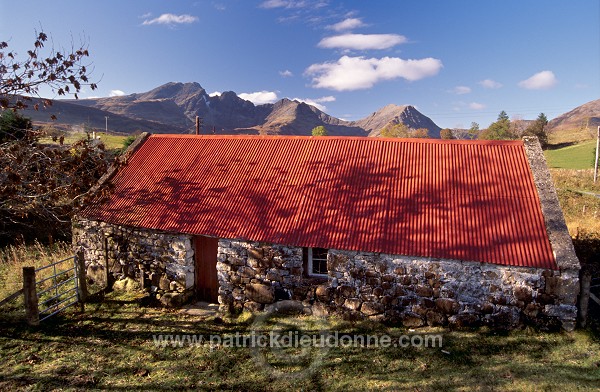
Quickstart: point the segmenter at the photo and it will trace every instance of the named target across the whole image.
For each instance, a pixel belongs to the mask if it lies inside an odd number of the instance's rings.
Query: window
[[[327,258],[328,250],[321,248],[308,248],[308,275],[317,276],[328,276],[327,265]]]

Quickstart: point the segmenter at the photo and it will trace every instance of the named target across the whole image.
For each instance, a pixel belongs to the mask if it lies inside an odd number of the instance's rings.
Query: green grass
[[[593,169],[581,170],[557,169],[550,169],[558,196],[559,200],[570,234],[574,237],[581,228],[589,232],[596,232],[600,233],[600,198],[594,196],[589,193],[600,194],[600,181],[593,183]]]
[[[123,146],[123,142],[127,139],[128,135],[117,135],[107,134],[103,132],[98,132],[96,134],[104,144],[106,149],[111,150],[121,149]],[[70,133],[65,136],[64,143],[68,145],[80,140],[87,138],[86,134],[78,133]],[[49,137],[41,138],[41,142],[46,143],[59,143],[54,141]]]
[[[51,246],[43,245],[37,242],[30,245],[10,245],[4,248],[0,248],[0,300],[8,296],[14,292],[22,288],[22,268],[27,266],[38,268],[66,258],[73,256],[73,250],[71,244],[60,242],[55,243]],[[40,280],[48,276],[49,271],[42,271],[36,278]]]
[[[39,268],[73,256],[73,250],[70,244],[58,242],[49,247],[36,242],[30,245],[8,246],[0,249],[0,300],[6,298],[23,287],[23,267],[30,267]],[[44,310],[60,300],[67,298],[74,292],[66,292],[73,288],[73,283],[64,283],[56,290],[50,290],[40,296],[39,301],[39,309]],[[0,308],[0,312],[5,318],[18,319],[24,317],[23,296],[21,295]],[[54,268],[47,268],[36,273],[36,278],[38,290],[42,291],[52,286],[54,279],[49,279],[44,282],[40,282],[53,275]],[[57,273],[71,269],[73,265],[73,261],[66,261],[55,266]],[[73,277],[75,272],[69,271],[55,278],[57,284]],[[58,293],[62,296],[57,300],[52,298]]]
[[[109,297],[101,304],[88,304],[84,314],[69,313],[50,320],[35,328],[18,324],[0,323],[0,390],[82,390],[86,389],[167,391],[172,390],[233,390],[256,391],[307,390],[351,391],[368,390],[491,390],[514,391],[545,390],[549,391],[596,390],[600,382],[600,343],[591,331],[577,331],[573,333],[545,333],[529,330],[501,333],[484,330],[460,332],[437,329],[411,331],[370,322],[352,323],[333,318],[323,321],[307,317],[290,316],[276,320],[279,325],[286,324],[288,329],[310,334],[326,331],[352,335],[388,335],[394,340],[405,334],[443,334],[442,348],[358,347],[336,347],[321,351],[303,351],[299,349],[284,349],[281,353],[268,349],[255,352],[251,348],[204,344],[194,347],[160,347],[153,344],[153,334],[182,334],[232,336],[236,333],[249,333],[257,327],[252,316],[244,314],[238,319],[190,316],[174,311],[144,307]],[[259,332],[270,330],[270,323],[259,325]]]
[[[549,135],[549,140],[550,144],[575,143],[580,143],[589,140],[595,140],[596,136],[596,127],[592,128],[579,128],[567,130],[551,131]]]
[[[548,162],[549,167],[553,168],[576,169],[586,169],[593,168],[595,141],[586,141],[581,143],[553,150],[549,150],[545,151],[546,158]]]

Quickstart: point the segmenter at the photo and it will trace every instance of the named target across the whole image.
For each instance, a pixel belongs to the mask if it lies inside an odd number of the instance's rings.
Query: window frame
[[[328,271],[328,269],[326,274],[318,273],[314,273],[313,254],[313,249],[321,249],[326,252],[327,257],[328,257],[329,251],[328,249],[322,248],[314,248],[310,247],[305,249],[307,249],[307,276],[316,277],[329,277]],[[326,263],[327,263],[327,259],[326,257],[325,262]],[[326,265],[326,270],[327,268],[327,264]]]

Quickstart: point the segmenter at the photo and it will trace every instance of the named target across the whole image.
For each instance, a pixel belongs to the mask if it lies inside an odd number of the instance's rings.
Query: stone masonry
[[[232,240],[219,239],[217,262],[217,270],[219,286],[219,301],[224,311],[240,311],[244,309],[254,311],[263,309],[265,304],[270,304],[280,300],[290,300],[303,282],[302,276],[303,270],[302,248]]]
[[[83,248],[88,279],[104,287],[108,286],[112,287],[115,282],[129,278],[136,280],[140,287],[156,296],[165,306],[180,306],[192,296],[194,288],[194,250],[192,246],[192,237],[188,235],[167,233],[153,230],[135,228],[76,218],[73,222],[73,245],[77,248]]]
[[[456,327],[484,325],[508,329],[527,324],[570,330],[574,329],[577,312],[576,303],[579,290],[578,268],[568,268],[568,264],[556,270],[504,266],[485,263],[424,258],[351,251],[328,250],[328,277],[310,277],[305,274],[304,248],[238,240],[220,239],[218,244],[217,271],[219,286],[219,301],[222,310],[232,312],[244,310],[260,311],[282,300],[294,301],[309,312],[320,314],[337,314],[349,319],[370,319],[400,324],[410,327],[445,325]],[[88,278],[101,285],[111,285],[116,281],[131,278],[138,282],[140,287],[157,296],[165,306],[178,306],[189,300],[194,292],[194,253],[192,236],[129,227],[76,218],[73,225],[74,245],[84,249]]]
[[[248,310],[257,311],[279,300],[293,300],[302,302],[305,308],[314,311],[339,314],[350,319],[370,319],[402,324],[408,327],[446,325],[461,327],[484,325],[509,329],[525,324],[532,324],[547,328],[563,328],[570,331],[574,328],[577,313],[576,302],[579,289],[578,270],[553,270],[503,266],[485,263],[432,259],[359,252],[328,250],[328,279],[303,277],[302,248],[243,241],[220,240],[218,257],[219,300],[223,309],[230,311]]]

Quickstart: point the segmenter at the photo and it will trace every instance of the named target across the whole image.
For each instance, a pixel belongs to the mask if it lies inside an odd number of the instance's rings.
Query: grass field
[[[593,169],[582,170],[550,169],[562,210],[571,235],[574,237],[581,228],[589,232],[600,232],[600,198],[591,194],[600,194],[600,181],[595,184],[593,182]]]
[[[256,323],[256,319],[246,314],[237,319],[194,316],[120,301],[115,297],[109,297],[101,304],[88,304],[84,314],[69,313],[47,321],[38,328],[0,322],[0,390],[85,390],[89,389],[138,391],[207,390],[279,391],[284,390],[319,391],[407,390],[414,391],[446,390],[551,391],[596,390],[600,384],[600,345],[597,335],[590,330],[567,333],[553,333],[525,330],[506,333],[493,332],[483,329],[476,331],[451,331],[439,329],[421,329],[414,331],[367,322],[352,323],[333,318],[325,322],[319,319],[295,316],[269,319],[270,323]],[[156,345],[152,336],[163,334],[211,335],[225,338],[241,334],[267,334],[285,324],[285,332],[313,335],[338,331],[338,336],[389,336],[390,342],[398,342],[404,335],[416,340],[415,347],[363,347],[349,344],[326,348],[304,348],[258,349],[220,344],[201,343],[197,345]],[[423,347],[414,336],[423,337],[441,335],[442,347]]]
[[[23,287],[22,274],[22,267],[27,266],[38,268],[68,257],[73,256],[73,250],[71,245],[63,242],[58,242],[50,246],[37,243],[29,245],[19,245],[15,246],[11,245],[0,249],[0,299],[4,298]]]
[[[127,138],[129,136],[107,134],[103,132],[100,132],[96,134],[105,145],[106,149],[111,150],[120,149],[123,147],[123,143]],[[63,143],[67,144],[71,144],[79,140],[87,138],[87,135],[83,133],[77,133],[73,132],[66,135]],[[50,137],[46,137],[41,139],[41,143],[54,143]]]
[[[576,169],[586,169],[593,168],[594,156],[594,149],[596,145],[595,141],[590,140],[577,144],[553,150],[546,150],[545,153],[549,167],[553,168]]]

